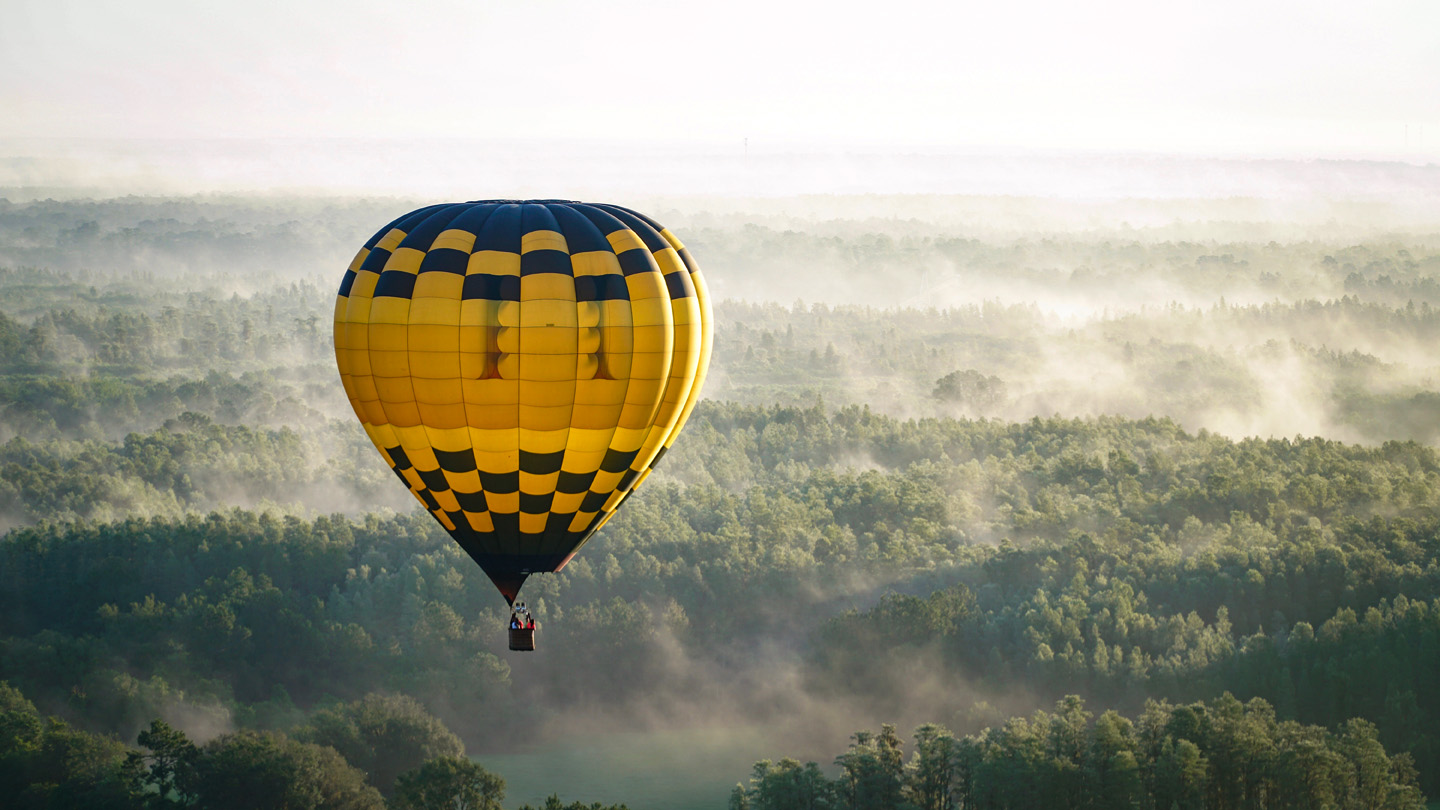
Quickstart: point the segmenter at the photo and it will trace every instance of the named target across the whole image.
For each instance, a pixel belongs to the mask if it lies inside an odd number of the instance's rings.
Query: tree
[[[910,803],[920,810],[953,810],[956,806],[954,787],[957,777],[956,771],[957,743],[952,734],[943,727],[933,724],[925,724],[915,730],[915,754],[907,769],[906,793]]]
[[[278,810],[382,810],[384,803],[378,791],[365,783],[364,774],[352,767],[332,748],[300,742],[274,732],[240,732],[219,737],[202,748],[196,762],[196,792],[199,805],[210,810],[251,810],[263,807]]]
[[[973,369],[950,372],[937,380],[931,394],[931,398],[944,402],[953,403],[982,412],[993,408],[1003,402],[1006,394],[1006,384],[998,377],[985,375]]]
[[[457,736],[413,698],[407,696],[371,694],[355,702],[317,712],[306,726],[296,731],[297,739],[333,747],[353,765],[366,772],[369,782],[387,796],[393,793],[398,775],[418,768],[429,760],[444,757],[464,757],[464,745]]]
[[[138,744],[150,753],[132,752],[128,755],[129,764],[143,790],[150,791],[151,803],[157,807],[190,807],[196,801],[196,761],[200,752],[184,733],[156,718],[149,727],[138,735]]]
[[[477,763],[461,757],[440,757],[429,761],[419,768],[402,774],[397,781],[391,806],[397,810],[500,810],[505,790],[504,779],[487,771]]]

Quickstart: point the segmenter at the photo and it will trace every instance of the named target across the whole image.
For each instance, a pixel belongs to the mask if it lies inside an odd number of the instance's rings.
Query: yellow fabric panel
[[[501,326],[496,328],[496,346],[498,351],[505,354],[517,354],[521,351],[520,342],[520,330],[518,326]],[[504,376],[513,377],[513,374]]]
[[[622,269],[615,253],[606,251],[588,251],[579,253],[571,254],[572,273],[576,277],[606,275],[622,275]]]
[[[582,512],[575,515],[571,522],[568,530],[572,532],[582,532],[592,523],[597,513],[593,512],[586,513]]]
[[[467,424],[472,428],[495,429],[516,428],[519,424],[519,416],[515,404],[493,405],[477,405],[467,402],[465,406]]]
[[[407,234],[398,228],[393,228],[377,242],[374,248],[376,250],[392,251],[401,243]]]
[[[671,246],[677,252],[684,249],[684,244],[667,228],[662,228],[660,234]]]
[[[554,273],[540,273],[522,277],[520,284],[520,298],[527,306],[534,301],[550,299],[570,302],[569,306],[573,311],[575,298],[575,286],[573,277]]]
[[[424,488],[423,483],[415,469],[413,467],[398,471],[400,475],[409,485],[412,490],[419,490]]]
[[[444,381],[454,386],[455,396],[444,401],[459,402],[463,400],[461,393],[460,356],[454,348],[450,351],[410,351],[409,358],[412,378],[416,379],[418,396],[420,380],[435,381]]]
[[[352,285],[349,297],[352,303],[359,299],[367,300],[373,298],[373,291],[379,279],[379,274],[373,271],[366,270],[357,272],[357,276]],[[352,310],[349,320],[356,321]]]
[[[587,493],[569,494],[571,493],[556,493],[552,504],[551,511],[556,514],[577,513]]]
[[[457,296],[453,298],[427,297],[416,297],[412,299],[408,315],[408,322],[411,326],[420,324],[442,325],[454,328],[460,321],[461,302]],[[457,280],[462,278],[453,274],[425,274],[429,275],[444,275]]]
[[[350,264],[347,269],[350,272],[358,272],[370,252],[368,248],[362,247],[357,253]]]
[[[553,492],[558,481],[559,473],[539,474],[528,473],[522,469],[519,473],[519,487],[521,492],[529,494],[537,494],[541,495]]]
[[[417,375],[412,377],[410,381],[413,387],[415,402],[438,405],[453,405],[460,406],[463,414],[463,397],[460,381],[453,376],[440,379],[428,379]]]
[[[471,493],[481,492],[482,488],[481,480],[477,471],[473,470],[459,473],[447,471],[443,472],[451,488],[458,492]]]
[[[411,248],[397,248],[386,261],[383,271],[388,272],[392,271],[408,273],[413,275],[418,273],[419,267],[425,255],[424,251]]]
[[[368,354],[373,376],[378,380],[382,378],[392,380],[398,380],[408,386],[410,373],[409,353],[403,350],[395,351],[381,351],[372,349]]]
[[[414,401],[414,390],[409,376],[390,377],[377,375],[373,378],[381,403],[405,403]]]
[[[501,472],[518,469],[518,451],[521,445],[521,431],[514,429],[472,429],[468,432],[478,460],[483,452],[490,456],[499,457],[505,453],[510,460],[507,466],[481,466],[488,471]]]
[[[460,322],[462,327],[494,327],[499,325],[498,311],[502,302],[484,299],[471,299],[461,301]]]
[[[620,416],[623,409],[623,403],[600,405],[587,405],[577,403],[573,408],[571,423],[575,428],[594,429],[602,429],[607,425],[614,425],[620,420]]]
[[[535,230],[523,234],[521,242],[521,254],[527,253],[538,250],[557,250],[569,254],[567,242],[562,233],[549,230]]]
[[[668,317],[655,309],[658,305],[664,304],[663,312],[668,313],[669,295],[662,276],[658,272],[638,273],[625,278],[630,300],[632,313],[636,311],[642,302],[656,301],[647,312],[654,311],[652,323],[668,323]],[[635,314],[635,323],[639,324],[643,322],[640,315]]]
[[[570,416],[573,406],[569,404],[548,407],[527,405],[523,403],[519,406],[518,420],[521,429],[540,430],[557,430],[567,428],[570,423]]]
[[[494,379],[492,380],[461,380],[464,401],[468,404],[477,405],[504,405],[514,408],[517,403],[519,380]]]
[[[368,322],[371,326],[372,338],[377,325],[397,325],[404,326],[408,325],[411,300],[407,299],[388,297],[379,297],[371,300]]]
[[[545,454],[558,452],[566,448],[568,441],[569,428],[544,431],[521,428],[518,432],[518,448],[523,449],[527,452]]]
[[[443,272],[422,272],[417,277],[412,294],[412,299],[429,298],[449,299],[458,301],[461,297],[463,289],[464,277],[455,273]]]
[[[478,514],[466,512],[465,517],[472,529],[478,532],[490,533],[494,531],[494,526],[489,512],[479,513]]]
[[[601,308],[598,301],[585,301],[576,303],[577,326],[581,328],[594,328],[600,326],[601,316]]]
[[[548,515],[546,514],[534,514],[523,512],[519,513],[519,525],[520,531],[524,533],[535,534],[540,533],[544,531]]]
[[[428,425],[424,427],[426,437],[432,449],[444,452],[458,452],[471,449],[472,446],[468,427],[445,429]]]
[[[429,250],[446,249],[456,250],[469,254],[473,249],[474,243],[477,237],[475,233],[457,229],[448,229],[441,232],[430,245]]]
[[[432,513],[438,522],[440,522],[443,527],[452,532],[456,530],[456,526],[444,512],[437,511]],[[444,506],[443,500],[441,503],[442,507]]]
[[[665,443],[666,448],[671,446],[696,406],[698,402],[708,370],[713,341],[713,317],[710,305],[708,289],[701,273],[695,271],[690,277],[696,291],[700,323],[699,344],[700,350],[693,382],[687,395],[687,400],[675,425]],[[678,251],[678,240],[672,240],[672,244],[677,244]]]
[[[384,409],[383,405],[377,399],[373,400],[362,400],[365,421],[371,424],[380,425],[388,424],[389,418]]]
[[[640,299],[632,299],[631,304],[632,321],[635,329],[654,328],[662,330],[668,333],[673,329],[673,314],[668,298],[658,297]]]
[[[466,275],[484,274],[502,276],[519,276],[521,261],[519,254],[503,251],[484,250],[472,253],[467,264]]]
[[[452,491],[448,490],[442,490],[438,491],[432,490],[431,493],[443,510],[450,512],[455,512],[460,511],[460,506]]]
[[[492,493],[487,491],[486,497],[491,513],[512,514],[519,512],[519,492],[505,493]]]
[[[613,510],[624,497],[625,493],[617,490],[612,492],[608,497],[605,503],[602,507],[602,512],[607,513],[613,513]]]
[[[610,447],[622,452],[630,452],[638,450],[648,430],[648,426],[636,429],[622,426],[617,426],[611,441]]]
[[[519,327],[526,332],[533,332],[538,329],[559,328],[566,328],[572,331],[578,326],[577,310],[571,288],[572,297],[568,300],[542,299],[522,301],[519,310]]]
[[[639,236],[629,229],[623,229],[608,233],[606,237],[615,255],[634,249],[645,250],[645,245]]]
[[[541,389],[531,388],[527,389],[525,384],[529,382],[553,382],[562,384],[569,393],[562,395],[560,386],[551,386],[558,395],[568,402],[573,400],[573,393],[577,363],[573,348],[575,335],[573,330],[569,329],[572,351],[552,354],[526,353],[519,355],[518,374],[521,381],[521,398],[527,397],[527,391],[536,391]],[[556,404],[547,398],[543,404]],[[563,346],[556,351],[563,352]]]

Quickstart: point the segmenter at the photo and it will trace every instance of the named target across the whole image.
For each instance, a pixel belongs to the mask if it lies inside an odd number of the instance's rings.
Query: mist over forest
[[[503,777],[517,754],[652,735],[692,758],[663,762],[693,792],[660,795],[599,773],[556,773],[540,792],[513,782],[506,804],[710,808],[1327,807],[1421,808],[1440,785],[1440,387],[1440,199],[1434,167],[1284,161],[1086,168],[1080,160],[951,161],[975,168],[962,194],[923,188],[919,157],[892,166],[911,194],[821,194],[762,193],[743,184],[683,198],[638,188],[631,203],[677,232],[703,267],[715,302],[714,354],[702,401],[664,464],[562,573],[532,577],[523,593],[542,625],[540,653],[521,657],[503,649],[507,610],[485,577],[395,479],[356,421],[336,376],[330,323],[340,274],[373,228],[420,204],[362,188],[354,195],[46,196],[69,180],[11,159],[0,209],[0,706],[0,791],[35,806],[220,806],[227,766],[246,757],[307,766],[320,806],[421,806],[417,785],[475,761]],[[840,158],[814,159],[781,177],[833,176]],[[1037,196],[1048,171],[1072,179],[1075,193]]]

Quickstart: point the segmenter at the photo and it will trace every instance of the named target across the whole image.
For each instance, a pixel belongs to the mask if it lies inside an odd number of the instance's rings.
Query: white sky
[[[751,147],[1099,150],[1235,155],[1368,157],[1440,162],[1440,2],[1425,0],[982,2],[889,0],[874,4],[730,0],[713,3],[545,0],[428,2],[317,1],[7,0],[0,45],[0,138],[212,138],[330,137],[560,139],[727,144],[750,138]]]

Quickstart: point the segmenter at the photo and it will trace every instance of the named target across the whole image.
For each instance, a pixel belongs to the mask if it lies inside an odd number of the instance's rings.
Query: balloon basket
[[[533,651],[536,649],[535,644],[535,628],[511,628],[509,631],[509,649],[513,651]]]

